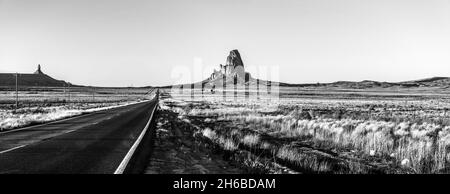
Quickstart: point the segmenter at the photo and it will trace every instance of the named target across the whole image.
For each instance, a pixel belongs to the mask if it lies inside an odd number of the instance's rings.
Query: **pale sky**
[[[192,67],[196,58],[201,58],[204,65],[217,66],[225,63],[229,50],[239,49],[245,65],[258,66],[278,66],[280,74],[280,81],[291,83],[303,83],[330,82],[343,80],[356,81],[366,80],[389,81],[403,81],[438,76],[450,76],[450,0],[251,0],[112,0],[0,0],[0,72],[33,72],[38,64],[42,64],[44,72],[58,79],[69,81],[75,84],[105,86],[152,86],[172,84],[176,79],[171,76],[175,67],[181,66]]]

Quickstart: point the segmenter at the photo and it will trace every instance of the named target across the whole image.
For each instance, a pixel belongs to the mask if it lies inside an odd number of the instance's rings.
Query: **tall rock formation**
[[[225,65],[220,64],[220,69],[218,70],[214,70],[209,79],[210,81],[218,79],[236,79],[240,81],[238,82],[245,82],[246,76],[247,74],[247,82],[248,80],[249,74],[245,72],[244,64],[241,58],[239,51],[237,49],[230,51],[230,52],[226,60],[226,61]]]
[[[231,51],[230,52],[230,53],[227,58],[226,65],[226,66],[231,67],[236,67],[240,66],[244,67],[244,65],[241,58],[240,53],[239,54],[238,50],[233,50]]]
[[[36,74],[45,74],[41,71],[41,67],[39,63],[38,65],[38,69],[33,73]]]

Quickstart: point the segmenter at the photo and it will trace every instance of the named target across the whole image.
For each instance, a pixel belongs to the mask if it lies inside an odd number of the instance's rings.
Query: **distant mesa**
[[[41,65],[39,64],[36,71],[32,74],[28,73],[18,73],[18,85],[21,87],[63,87],[68,85],[69,83],[66,82],[61,80],[57,80],[49,76],[42,72]],[[16,81],[16,73],[0,73],[0,87],[15,87]]]
[[[329,83],[304,84],[294,84],[280,83],[280,86],[291,87],[320,87],[331,88],[354,89],[359,89],[382,88],[396,89],[405,88],[427,88],[446,89],[450,88],[450,77],[434,77],[425,79],[418,80],[398,82],[382,82],[369,80],[359,81],[340,81]]]
[[[435,77],[431,78],[410,81],[396,82],[383,82],[367,80],[359,82],[342,81],[331,83],[326,84],[322,84],[322,86],[332,87],[345,88],[357,89],[378,88],[416,88],[420,87],[437,88],[448,88],[450,85],[450,77]]]

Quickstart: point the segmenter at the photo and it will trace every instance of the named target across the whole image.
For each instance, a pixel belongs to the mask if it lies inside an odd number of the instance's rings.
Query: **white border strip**
[[[156,103],[153,109],[150,117],[145,127],[138,138],[128,152],[118,167],[114,173],[115,174],[123,174],[123,173],[129,162],[131,158],[136,150],[138,146],[142,140],[148,129],[152,120],[154,113],[158,105],[158,100],[156,100]]]
[[[28,145],[22,145],[12,148],[2,151],[0,151],[0,154],[3,154],[17,149],[22,148]]]

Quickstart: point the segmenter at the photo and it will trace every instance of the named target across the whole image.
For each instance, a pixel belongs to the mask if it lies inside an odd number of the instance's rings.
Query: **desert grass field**
[[[224,152],[229,160],[264,173],[397,173],[401,174],[412,173],[450,173],[449,165],[450,159],[450,96],[448,90],[436,88],[395,88],[349,89],[313,87],[309,88],[280,88],[269,94],[251,92],[217,91],[213,92],[196,90],[168,90],[162,91],[160,103],[161,110],[178,114],[177,119],[193,129],[197,141],[206,143]]]
[[[95,103],[114,102],[127,101],[145,97],[152,89],[150,88],[108,88],[86,87],[73,87],[69,88],[57,87],[25,87],[18,90],[19,100],[19,105],[26,106],[52,104],[82,103]],[[3,108],[7,108],[8,106],[15,105],[16,95],[14,88],[0,88],[0,105]]]
[[[18,92],[18,106],[16,106],[16,93],[13,88],[0,88],[0,131],[4,131],[62,119],[118,106],[141,101],[151,99],[154,91],[152,88],[104,88],[82,87],[63,88],[47,87],[30,87],[26,88],[21,88]]]

